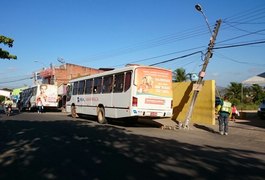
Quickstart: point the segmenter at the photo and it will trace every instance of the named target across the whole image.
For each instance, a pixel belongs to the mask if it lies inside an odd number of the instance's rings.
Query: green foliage
[[[14,40],[10,38],[0,35],[0,42],[4,44],[10,46],[8,47],[13,47],[13,44]]]
[[[4,96],[0,96],[0,103],[4,101],[5,99],[5,97]]]
[[[249,87],[245,87],[240,83],[234,82],[230,82],[230,84],[225,90],[224,96],[227,96],[230,102],[234,104],[239,108],[237,109],[248,110],[257,110],[258,106],[263,99],[265,99],[265,91],[262,87],[257,84],[253,84],[253,85]],[[173,78],[175,82],[181,82],[186,81],[186,77],[187,75],[184,68],[178,68],[173,72],[174,74]]]
[[[230,99],[236,99],[240,100],[241,99],[241,95],[242,85],[241,83],[231,82],[230,83],[230,84],[227,89],[227,93],[225,95]]]
[[[235,98],[231,99],[230,100],[231,103],[236,105],[240,104],[240,100]]]
[[[186,81],[186,74],[185,69],[181,68],[179,68],[174,71],[175,77],[175,82],[181,82]]]
[[[0,49],[0,58],[3,59],[10,59],[8,60],[13,59],[17,59],[17,56],[11,54],[7,51],[6,51],[1,48]],[[13,48],[13,44],[14,40],[10,38],[0,35],[0,45],[1,43],[5,45],[6,45],[11,48],[12,46]]]
[[[236,105],[238,110],[257,110],[258,109],[258,105],[257,104],[249,103],[241,103],[237,105]]]
[[[252,89],[251,93],[252,93],[253,100],[251,100],[255,103],[260,103],[265,97],[265,93],[262,89],[262,87],[257,84],[253,84],[251,88]]]
[[[265,99],[265,92],[263,88],[259,85],[258,84],[254,84],[250,87],[243,87],[241,83],[231,82],[229,86],[226,89],[225,97],[226,95],[230,100],[230,102],[235,104],[235,105],[241,109],[248,110],[255,110],[257,109],[260,102],[264,99]],[[242,87],[243,89],[243,91],[242,92]],[[243,102],[240,101],[244,100],[243,101]]]

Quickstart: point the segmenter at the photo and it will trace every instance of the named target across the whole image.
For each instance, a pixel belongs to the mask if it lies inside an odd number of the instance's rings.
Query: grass
[[[245,110],[257,110],[259,106],[260,105],[254,104],[238,104],[237,107],[238,110],[242,110],[240,109]]]

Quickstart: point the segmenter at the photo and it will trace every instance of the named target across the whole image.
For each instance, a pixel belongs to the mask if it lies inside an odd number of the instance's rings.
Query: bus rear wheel
[[[106,121],[104,108],[100,107],[98,107],[97,114],[98,121],[100,124],[104,124],[108,121]]]

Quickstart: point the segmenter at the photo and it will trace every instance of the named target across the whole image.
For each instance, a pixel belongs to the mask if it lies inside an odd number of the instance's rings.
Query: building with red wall
[[[104,72],[104,70],[97,69],[83,66],[67,63],[59,66],[52,66],[48,68],[42,70],[38,72],[39,76],[41,79],[40,83],[43,84],[53,84],[58,86],[58,87],[62,85],[62,84],[66,84],[70,81],[69,80],[83,76],[91,75],[99,73]],[[35,83],[33,84],[37,84],[36,81],[36,77],[35,79]]]
[[[73,64],[67,63],[66,63],[59,66],[52,66],[52,64],[49,68],[45,68],[35,73],[34,78],[34,84],[50,84],[57,85],[58,89],[58,93],[59,97],[58,102],[58,106],[64,108],[66,101],[66,87],[68,82],[72,79],[73,79],[84,76],[91,75],[103,72],[106,70],[92,68]]]

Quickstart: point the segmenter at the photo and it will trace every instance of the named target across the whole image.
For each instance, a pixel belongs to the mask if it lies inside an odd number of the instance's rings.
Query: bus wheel
[[[106,121],[104,108],[100,107],[98,107],[97,115],[98,119],[98,121],[100,124],[104,124],[108,121]]]
[[[72,118],[76,118],[76,108],[73,104],[71,107],[71,114]]]

